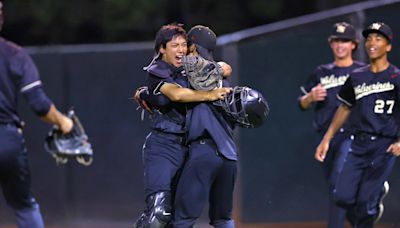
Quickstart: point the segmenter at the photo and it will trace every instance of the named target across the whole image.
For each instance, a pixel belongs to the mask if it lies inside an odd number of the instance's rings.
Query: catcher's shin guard
[[[171,200],[171,194],[168,192],[159,192],[149,196],[147,200],[147,209],[134,224],[132,228],[163,228],[167,226],[171,218],[172,213]]]

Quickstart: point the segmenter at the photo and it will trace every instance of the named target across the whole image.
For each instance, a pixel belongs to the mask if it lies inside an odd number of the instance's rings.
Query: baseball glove
[[[88,140],[88,136],[87,136],[81,123],[78,117],[73,110],[70,110],[67,116],[72,119],[73,123],[73,127],[71,131],[67,134],[63,134],[57,127],[53,127],[53,128],[48,134],[45,140],[45,148],[55,159],[58,165],[59,163],[63,164],[67,163],[69,158],[75,158],[80,165],[88,166],[92,163],[93,159],[93,152],[92,147]]]
[[[187,55],[189,56],[183,56],[182,61],[183,66],[185,70],[188,80],[191,86],[196,90],[204,90],[209,91],[221,86],[223,77],[223,70],[221,66],[217,63],[212,61],[207,60],[199,56]]]

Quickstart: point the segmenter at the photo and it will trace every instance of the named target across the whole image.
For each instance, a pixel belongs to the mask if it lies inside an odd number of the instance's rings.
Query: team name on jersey
[[[394,89],[395,87],[392,83],[388,82],[383,83],[377,82],[378,83],[367,85],[364,83],[355,87],[354,88],[356,100],[360,99],[365,96],[367,96],[371,94],[384,92],[389,91]]]
[[[332,88],[344,85],[345,82],[349,76],[349,74],[345,75],[342,75],[337,77],[336,78],[334,74],[330,75],[328,75],[320,78],[320,81],[323,87],[326,89]]]

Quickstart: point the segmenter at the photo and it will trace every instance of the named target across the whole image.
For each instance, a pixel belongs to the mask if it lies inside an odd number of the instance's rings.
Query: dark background
[[[295,23],[286,20],[279,29],[274,23],[257,28],[266,31],[248,37],[250,30],[235,31],[220,38],[217,56],[232,65],[234,72],[232,77],[235,84],[251,86],[261,91],[268,101],[271,109],[268,121],[258,129],[239,129],[236,133],[240,156],[235,202],[235,217],[239,225],[292,222],[325,221],[327,216],[327,189],[320,164],[313,159],[314,151],[317,142],[312,127],[312,112],[301,112],[296,104],[300,92],[299,87],[318,64],[333,61],[327,40],[332,24],[339,21],[348,21],[354,24],[359,31],[373,21],[384,21],[392,27],[394,34],[393,50],[389,57],[394,64],[400,65],[398,39],[396,34],[400,33],[399,17],[400,3],[357,11],[359,5],[353,5],[346,14],[340,10],[322,12],[327,17],[319,20],[317,15],[313,14],[306,18],[302,17],[296,18],[295,22],[309,19],[313,22]],[[33,183],[33,190],[39,202],[47,224],[70,224],[76,221],[107,221],[126,222],[125,228],[136,218],[144,207],[143,196],[141,149],[144,138],[148,131],[149,121],[141,121],[136,106],[129,100],[133,90],[144,83],[145,72],[140,69],[149,62],[153,53],[151,42],[85,45],[32,46],[28,49],[38,66],[46,92],[63,112],[73,105],[80,116],[93,145],[95,156],[91,167],[83,167],[72,161],[65,165],[57,166],[51,156],[43,150],[43,140],[50,127],[37,119],[22,100],[20,112],[27,124],[24,133],[27,139]],[[383,221],[396,227],[400,225],[398,201],[400,196],[399,168],[397,164],[390,180],[391,190],[385,202],[386,208]],[[8,209],[0,195],[0,224],[13,222],[12,212]],[[361,45],[355,55],[360,60],[366,58],[360,36]],[[148,25],[155,31],[159,26]],[[238,35],[244,38],[237,40]]]
[[[309,0],[305,1],[291,0],[217,0],[203,0],[199,1],[189,0],[89,0],[75,0],[63,1],[41,0],[34,1],[18,0],[4,0],[4,10],[6,21],[2,35],[22,45],[74,44],[89,43],[99,43],[145,41],[153,40],[155,33],[162,24],[177,22],[185,24],[188,28],[197,24],[209,25],[219,35],[230,33],[243,29],[269,23],[280,20],[361,1],[357,0]]]

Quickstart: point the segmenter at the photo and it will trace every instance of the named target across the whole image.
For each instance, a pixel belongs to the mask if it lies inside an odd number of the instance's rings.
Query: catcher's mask
[[[242,127],[249,128],[253,128],[261,126],[267,117],[269,112],[269,107],[266,100],[260,92],[251,88],[243,86],[237,86],[233,88],[232,92],[225,97],[224,100],[219,100],[214,102],[214,105],[221,107],[225,112],[230,119],[237,124]]]

